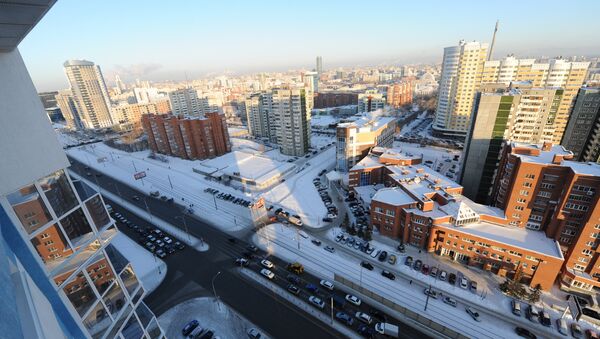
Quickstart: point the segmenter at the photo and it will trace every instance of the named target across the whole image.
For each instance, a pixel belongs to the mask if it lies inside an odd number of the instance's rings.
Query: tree
[[[372,239],[372,231],[371,229],[367,229],[364,234],[364,240],[367,241],[371,241]]]
[[[535,303],[539,301],[541,297],[541,285],[539,284],[537,284],[529,295],[529,300],[533,303]]]
[[[351,225],[348,229],[348,233],[351,235],[356,235],[357,233],[356,227],[353,225]]]
[[[347,213],[345,213],[344,218],[341,225],[343,228],[347,228],[349,224],[349,218]]]
[[[358,237],[363,238],[364,240],[365,233],[363,229],[364,228],[359,228],[357,232]]]

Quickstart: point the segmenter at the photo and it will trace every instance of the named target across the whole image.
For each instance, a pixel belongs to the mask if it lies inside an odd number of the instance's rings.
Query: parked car
[[[325,305],[323,301],[319,298],[314,296],[310,296],[309,298],[309,302],[315,306],[321,309],[323,309]]]
[[[395,265],[397,260],[397,257],[393,254],[389,256],[388,263],[392,265]]]
[[[443,302],[454,307],[458,306],[457,305],[457,301],[454,299],[450,297],[444,297],[443,300]]]
[[[329,281],[325,280],[321,280],[320,283],[320,285],[328,289],[328,290],[333,291],[334,287],[334,284]]]
[[[583,332],[579,324],[575,322],[574,322],[572,323],[571,324],[571,333],[574,338],[582,338],[583,334]]]
[[[407,258],[405,260],[405,265],[410,266],[412,266],[413,262],[413,258],[411,256],[407,256]]]
[[[538,322],[540,318],[540,313],[536,306],[532,305],[529,305],[529,307],[527,309],[526,315],[527,319],[534,322]]]
[[[316,239],[312,239],[311,241],[314,245],[319,246],[323,243],[321,241]]]
[[[556,320],[556,324],[558,332],[562,334],[563,336],[567,336],[568,335],[568,331],[567,324],[565,320],[561,318],[559,318]]]
[[[467,289],[468,287],[468,280],[466,278],[462,277],[459,282],[459,286],[463,289]]]
[[[336,318],[341,321],[345,322],[348,326],[352,326],[354,322],[354,319],[349,315],[341,311],[336,313]]]
[[[436,267],[432,267],[430,272],[430,276],[435,277],[433,278],[437,277],[438,273],[438,268]]]
[[[470,282],[470,289],[473,293],[477,293],[477,282],[472,280]]]
[[[275,276],[275,274],[271,271],[267,269],[262,269],[260,272],[261,274],[270,280],[272,280]]]
[[[514,299],[512,300],[511,301],[511,309],[513,314],[517,316],[521,316],[521,303],[518,301]]]
[[[541,311],[543,312],[540,312],[540,320],[541,324],[547,327],[549,327],[553,324],[552,323],[549,313],[545,311]]]
[[[383,270],[381,273],[381,275],[391,280],[395,280],[396,278],[394,274],[393,273],[386,270]]]
[[[423,264],[422,267],[421,272],[426,275],[428,274],[429,270],[429,265],[425,264]]]
[[[264,259],[262,260],[261,261],[261,265],[265,267],[266,268],[270,269],[274,267],[273,263],[268,260]]]
[[[367,324],[371,324],[372,323],[372,319],[371,316],[363,312],[359,312],[361,311],[355,313],[355,317],[361,321]]]
[[[362,267],[367,269],[371,271],[372,270],[375,268],[368,262],[364,261],[362,261],[361,264]]]
[[[452,273],[449,273],[448,278],[448,283],[452,284],[450,285],[455,285],[456,279],[456,274]]]
[[[443,270],[439,273],[439,274],[438,278],[443,281],[446,281],[447,277],[447,272]]]
[[[260,339],[261,337],[261,333],[255,328],[251,328],[247,330],[247,334],[250,339]]]
[[[362,302],[359,298],[353,295],[348,294],[345,296],[345,300],[357,306],[360,306]]]
[[[192,333],[193,330],[195,329],[199,326],[199,322],[197,320],[193,319],[186,324],[182,330],[182,334],[183,336],[187,336]]]
[[[537,337],[537,336],[527,329],[526,329],[522,327],[516,327],[515,330],[516,334],[522,337],[532,339],[536,339]]]
[[[420,271],[422,266],[422,261],[420,260],[416,260],[413,267],[414,267],[415,270]]]
[[[466,307],[466,311],[475,321],[479,322],[481,321],[479,313],[474,309],[471,307]]]

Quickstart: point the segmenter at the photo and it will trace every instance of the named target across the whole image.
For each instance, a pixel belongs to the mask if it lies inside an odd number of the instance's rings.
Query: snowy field
[[[181,330],[191,319],[197,319],[201,327],[210,329],[214,331],[214,335],[223,339],[244,338],[248,338],[247,330],[251,328],[257,328],[261,334],[261,338],[270,338],[264,331],[259,329],[247,320],[223,303],[217,301],[213,298],[195,298],[177,305],[158,317],[158,322],[164,330],[167,338],[182,338]]]
[[[289,261],[299,261],[310,271],[320,277],[332,279],[335,273],[356,281],[365,287],[389,300],[408,308],[429,318],[451,329],[474,338],[507,338],[514,337],[514,326],[523,322],[528,328],[534,328],[537,333],[543,333],[548,337],[556,336],[559,332],[529,322],[523,317],[519,319],[510,314],[507,297],[501,302],[489,296],[483,299],[477,294],[454,287],[449,284],[419,273],[404,265],[402,258],[394,265],[380,263],[364,254],[362,260],[369,260],[377,267],[383,267],[396,273],[398,277],[395,282],[380,276],[380,269],[369,271],[360,267],[361,258],[357,251],[330,241],[324,242],[323,246],[316,246],[310,242],[311,238],[296,231],[296,229],[278,224],[273,224],[261,229],[254,237],[255,243],[272,254]],[[448,305],[439,300],[430,299],[427,311],[423,311],[426,298],[422,289],[430,284],[434,290],[455,296],[459,301],[458,309]],[[472,305],[480,312],[482,322],[475,323],[464,310],[464,303]],[[328,253],[322,248],[328,243],[336,248],[336,253]],[[395,252],[392,248],[388,248],[391,254]],[[501,312],[499,319],[498,315],[499,304]],[[339,230],[333,229],[330,235]],[[377,243],[382,249],[386,246]],[[553,312],[553,319],[557,318]],[[414,281],[409,284],[409,279]]]
[[[316,149],[326,146],[336,140],[333,136],[322,135],[318,135],[314,134],[312,135],[311,136],[311,146]]]
[[[328,125],[338,123],[339,119],[333,116],[329,115],[313,115],[311,118],[311,126],[313,126],[319,128],[328,128]]]

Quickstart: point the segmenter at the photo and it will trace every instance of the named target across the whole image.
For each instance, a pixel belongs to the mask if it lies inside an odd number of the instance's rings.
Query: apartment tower
[[[311,131],[310,120],[311,114],[310,109],[313,105],[313,98],[309,95],[304,87],[289,86],[284,88],[276,88],[272,90],[272,114],[274,118],[275,126],[276,139],[282,153],[287,155],[302,156],[306,153],[311,145],[310,140]]]
[[[561,144],[574,153],[575,158],[579,161],[590,162],[588,161],[597,162],[600,160],[600,88],[581,88],[575,100]]]

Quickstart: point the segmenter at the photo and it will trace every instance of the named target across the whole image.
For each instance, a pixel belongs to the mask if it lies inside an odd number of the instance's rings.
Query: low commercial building
[[[154,115],[148,114],[142,116],[142,124],[145,132],[148,136],[148,142],[152,151],[159,153],[192,160],[200,159],[213,158],[222,155],[231,151],[231,144],[225,119],[220,113],[208,113],[201,117],[183,117],[172,115]]]

